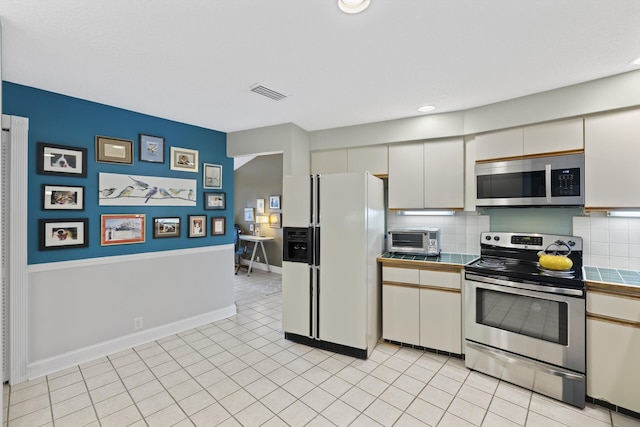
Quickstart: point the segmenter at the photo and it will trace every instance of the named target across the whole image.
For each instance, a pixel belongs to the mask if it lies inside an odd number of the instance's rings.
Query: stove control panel
[[[511,239],[511,243],[513,244],[533,246],[542,246],[543,242],[543,238],[539,236],[512,235]]]
[[[582,238],[575,236],[570,236],[552,235],[536,233],[500,232],[481,232],[481,246],[496,248],[508,248],[532,250],[542,250],[551,244],[560,241],[567,244],[573,250],[578,251],[582,251]]]

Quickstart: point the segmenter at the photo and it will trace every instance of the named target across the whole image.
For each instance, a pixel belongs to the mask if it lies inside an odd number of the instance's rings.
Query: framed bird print
[[[102,136],[96,136],[96,161],[106,163],[115,163],[133,165],[133,141],[129,140]]]
[[[165,163],[165,142],[163,137],[149,135],[143,134],[139,134],[139,160],[144,162],[161,163]]]
[[[137,243],[141,243],[145,242],[145,224],[146,214],[103,214],[101,217],[101,245],[105,246],[109,245],[113,245]]]
[[[39,142],[37,145],[37,173],[49,175],[62,175],[86,178],[87,174],[87,149],[83,148]]]
[[[99,173],[98,186],[98,197],[100,206],[196,206],[196,198],[197,180],[176,178],[105,173]]]
[[[225,197],[225,192],[205,192],[204,195],[205,204],[204,209],[207,210],[223,210],[226,208]]]

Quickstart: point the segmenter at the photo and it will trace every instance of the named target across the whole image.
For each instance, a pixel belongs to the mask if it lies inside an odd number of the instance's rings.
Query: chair
[[[234,236],[235,258],[235,274],[237,275],[240,268],[246,268],[248,271],[248,265],[242,265],[242,258],[244,254],[250,254],[253,250],[248,249],[246,245],[241,245],[241,241],[239,237],[242,231],[240,229],[238,225],[234,225]]]

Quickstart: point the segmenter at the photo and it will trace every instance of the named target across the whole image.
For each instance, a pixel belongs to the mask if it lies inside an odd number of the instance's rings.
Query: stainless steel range
[[[465,309],[466,366],[581,408],[585,407],[586,383],[586,348],[585,289],[582,258],[582,241],[581,237],[527,233],[483,232],[481,236],[481,258],[465,268]],[[574,265],[567,271],[548,270],[539,267],[538,252],[545,250],[568,256]]]

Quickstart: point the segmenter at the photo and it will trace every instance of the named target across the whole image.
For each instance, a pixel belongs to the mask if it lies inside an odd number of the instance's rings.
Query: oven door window
[[[477,197],[480,199],[503,198],[519,198],[546,197],[546,189],[545,170],[538,171],[510,173],[484,175],[477,176]]]
[[[568,345],[568,307],[566,303],[539,298],[525,296],[485,289],[476,289],[476,323],[562,345]]]

